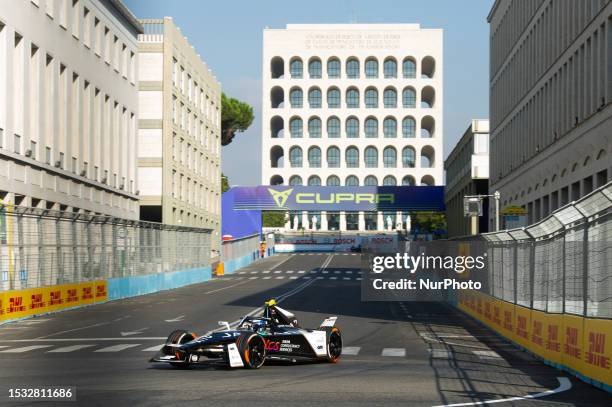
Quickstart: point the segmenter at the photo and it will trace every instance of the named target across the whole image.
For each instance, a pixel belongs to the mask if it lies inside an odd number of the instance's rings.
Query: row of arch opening
[[[340,78],[357,79],[362,77],[369,78],[396,78],[400,76],[407,79],[417,78],[417,59],[410,56],[404,57],[401,61],[394,57],[390,56],[380,59],[374,56],[367,57],[363,61],[354,56],[348,57],[343,61],[338,57],[330,57],[323,61],[320,57],[314,56],[306,60],[295,55],[288,60],[288,76],[292,79],[302,79],[306,77],[305,69],[309,79],[322,79],[325,73],[325,78]],[[281,79],[287,77],[285,59],[280,56],[273,56],[270,61],[270,74],[272,79]],[[424,79],[434,78],[436,67],[436,60],[430,56],[425,56],[420,61],[420,77]]]
[[[350,86],[343,92],[336,86],[327,88],[325,100],[327,108],[339,108],[343,107],[350,108],[377,108],[381,107],[388,108],[417,108],[417,90],[411,86],[403,87],[401,94],[401,100],[398,100],[398,90],[392,86],[385,87],[382,91],[382,104],[379,96],[381,92],[374,86],[367,86],[363,92],[363,101],[359,89],[355,86]],[[323,108],[323,93],[320,87],[312,86],[307,90],[307,107],[312,109]],[[432,86],[423,86],[420,92],[419,105],[421,109],[434,108],[436,92]],[[285,91],[281,86],[275,86],[270,89],[270,106],[274,109],[287,107]],[[301,87],[295,86],[289,89],[288,100],[290,108],[305,108],[304,92]]]
[[[376,138],[380,136],[382,129],[382,136],[386,138],[397,138],[400,133],[402,138],[415,138],[417,131],[417,122],[413,116],[405,116],[399,124],[395,116],[386,116],[382,121],[382,127],[377,117],[369,116],[361,123],[358,117],[352,116],[346,118],[343,125],[339,117],[335,116],[328,117],[323,128],[323,120],[317,116],[313,116],[308,119],[304,130],[304,120],[298,116],[289,118],[288,135],[285,130],[285,120],[280,116],[273,116],[270,123],[271,138],[301,138],[305,137],[305,129],[309,138],[321,138],[324,132],[328,138],[340,138],[343,133],[346,138],[359,138],[362,133],[365,138]],[[435,119],[431,116],[423,116],[420,121],[420,138],[433,138],[435,134]]]
[[[331,146],[326,149],[324,158],[321,147],[315,146],[308,148],[304,158],[304,150],[299,146],[291,146],[288,151],[289,167],[294,168],[300,168],[305,167],[305,160],[308,168],[322,168],[324,163],[327,168],[341,168],[343,161],[346,168],[376,168],[380,167],[389,168],[415,168],[417,163],[417,150],[411,146],[404,146],[398,154],[398,149],[393,146],[386,146],[381,151],[382,155],[379,154],[379,149],[373,145],[365,147],[362,153],[357,146],[348,146],[342,155],[340,148],[336,146]],[[435,164],[435,149],[427,144],[420,149],[420,168],[433,168]],[[282,146],[274,145],[270,150],[270,167],[275,168],[285,168],[285,151]]]
[[[374,174],[365,176],[361,185],[366,186],[398,186],[398,178],[392,175],[388,175],[383,178],[381,184],[378,179]],[[416,186],[417,182],[414,176],[408,175],[401,178],[399,186]],[[332,175],[326,178],[325,186],[341,186],[341,178],[335,175]],[[344,186],[360,186],[359,178],[355,175],[349,175],[344,180]],[[304,185],[304,181],[302,177],[298,175],[289,176],[288,184],[292,186],[297,186]],[[306,185],[313,186],[323,186],[320,176],[312,175],[306,181]],[[435,186],[434,178],[430,175],[425,175],[421,177],[419,185],[426,186]],[[283,185],[285,181],[282,175],[277,174],[270,177],[270,185]]]

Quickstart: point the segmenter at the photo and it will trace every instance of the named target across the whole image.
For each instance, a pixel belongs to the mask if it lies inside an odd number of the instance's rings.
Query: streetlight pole
[[[496,232],[500,230],[500,211],[499,207],[500,199],[500,193],[499,191],[495,191],[493,195],[495,200],[495,217],[496,215],[495,222],[495,228]]]

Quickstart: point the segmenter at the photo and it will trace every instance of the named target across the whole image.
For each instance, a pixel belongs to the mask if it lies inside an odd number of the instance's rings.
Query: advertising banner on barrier
[[[106,280],[100,280],[73,284],[69,284],[12,291],[7,291],[0,293],[0,322],[13,320],[35,315],[62,310],[69,308],[103,302],[108,299],[107,284]]]
[[[349,187],[297,186],[257,186],[255,187],[234,187],[234,210],[255,210],[314,211],[444,211],[444,187],[436,186],[371,186]]]
[[[584,369],[583,374],[594,379],[612,386],[612,320],[594,319],[585,319],[584,332]]]

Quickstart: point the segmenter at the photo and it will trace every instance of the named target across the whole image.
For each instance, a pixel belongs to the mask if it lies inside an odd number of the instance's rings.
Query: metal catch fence
[[[15,290],[120,277],[168,272],[210,266],[211,230],[129,220],[101,215],[67,212],[0,204],[0,291]]]
[[[462,240],[484,239],[487,243],[488,267],[488,286],[482,291],[496,298],[529,308],[550,313],[562,313],[601,318],[612,318],[612,183],[608,183],[579,200],[566,205],[539,222],[524,228],[508,230],[457,239]]]

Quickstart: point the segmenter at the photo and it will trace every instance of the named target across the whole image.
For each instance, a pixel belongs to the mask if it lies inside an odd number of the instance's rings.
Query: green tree
[[[263,227],[283,227],[285,223],[285,213],[278,211],[262,211],[262,221]]]
[[[223,193],[229,190],[230,188],[229,180],[228,177],[223,174],[221,176],[221,192]]]
[[[221,121],[222,139],[221,141],[223,146],[230,144],[235,136],[236,132],[245,132],[252,123],[254,119],[253,108],[248,104],[234,98],[229,98],[223,92],[221,101],[222,107],[222,117]]]
[[[430,233],[436,231],[446,231],[446,221],[445,214],[440,212],[411,212],[411,216],[412,224],[411,226],[413,230],[417,227],[420,233]]]

